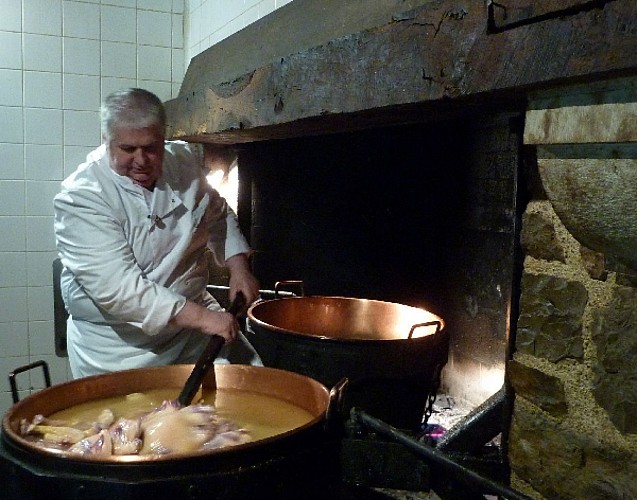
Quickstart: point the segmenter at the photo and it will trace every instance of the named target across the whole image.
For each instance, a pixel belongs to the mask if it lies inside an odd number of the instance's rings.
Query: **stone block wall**
[[[637,499],[637,281],[631,253],[621,253],[622,243],[635,236],[630,220],[637,211],[637,197],[632,196],[633,186],[623,177],[637,171],[637,156],[632,151],[637,129],[617,140],[617,134],[600,139],[597,130],[607,134],[609,129],[591,105],[587,117],[593,117],[592,123],[569,124],[582,138],[576,141],[572,137],[556,140],[549,131],[547,114],[538,117],[543,126],[541,137],[527,132],[534,127],[535,116],[527,116],[525,143],[535,149],[542,186],[532,194],[522,219],[521,240],[524,257],[519,316],[513,358],[507,365],[507,376],[515,394],[508,453],[512,471],[512,486],[534,498],[561,499]],[[597,181],[604,183],[600,197],[582,187],[593,164]],[[619,103],[613,121],[620,116],[634,122],[634,106]],[[583,212],[593,221],[584,225],[577,222]],[[577,115],[582,115],[589,103],[577,103]],[[566,94],[571,99],[582,89],[567,89]],[[562,110],[561,120],[568,120],[570,115]],[[555,105],[545,108],[555,116]],[[608,228],[604,225],[609,219],[614,221]],[[557,123],[554,130],[564,131]],[[615,202],[605,203],[604,196]]]
[[[523,247],[526,254],[522,282],[520,314],[516,339],[516,352],[508,366],[508,377],[516,395],[510,434],[509,457],[516,487],[538,498],[637,499],[637,379],[637,289],[625,285],[622,272],[605,270],[610,265],[599,266],[605,256],[580,245],[563,225],[548,200],[534,200],[527,206],[522,229]]]

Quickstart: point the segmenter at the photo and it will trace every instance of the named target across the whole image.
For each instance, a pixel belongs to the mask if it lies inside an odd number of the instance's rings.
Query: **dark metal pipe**
[[[511,500],[531,500],[529,497],[506,486],[484,477],[454,461],[440,451],[425,445],[404,434],[388,424],[369,415],[357,408],[352,408],[350,414],[353,421],[358,422],[404,445],[413,451],[443,467],[453,474],[461,481],[472,487],[479,487],[488,494],[496,494]]]
[[[445,452],[467,452],[473,454],[503,431],[503,414],[506,395],[504,387],[472,411],[457,425],[448,430],[443,437],[436,441],[436,449]]]

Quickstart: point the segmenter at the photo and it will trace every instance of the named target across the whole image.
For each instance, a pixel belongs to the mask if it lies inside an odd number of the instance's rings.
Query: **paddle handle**
[[[207,372],[212,366],[225,342],[224,338],[218,335],[212,335],[206,347],[198,359],[177,400],[181,406],[188,406],[197,392]],[[233,316],[237,316],[246,304],[246,299],[242,292],[238,292],[227,312],[231,313]]]

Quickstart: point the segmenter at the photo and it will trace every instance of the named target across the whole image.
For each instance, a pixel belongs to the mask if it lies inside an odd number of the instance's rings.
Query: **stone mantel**
[[[238,143],[371,127],[383,124],[400,124],[439,119],[446,113],[466,112],[477,104],[500,107],[512,104],[523,110],[529,91],[637,74],[637,4],[633,0],[545,2],[541,13],[531,0],[508,0],[500,2],[516,21],[503,24],[499,7],[491,18],[483,1],[442,0],[425,2],[388,2],[390,10],[367,18],[363,29],[325,41],[318,37],[306,41],[297,52],[282,49],[274,60],[275,52],[249,57],[257,66],[247,70],[244,64],[227,65],[223,53],[259,51],[261,40],[267,43],[262,24],[256,23],[193,59],[178,97],[167,103],[170,137],[205,143]],[[271,35],[302,32],[302,26],[277,24],[278,20],[320,25],[321,5],[331,3],[326,0],[297,0],[263,19]],[[234,42],[241,43],[251,39],[251,44],[229,50]],[[369,8],[370,2],[357,1],[358,8]],[[400,13],[400,5],[413,9]],[[304,13],[318,15],[317,19],[308,18]]]

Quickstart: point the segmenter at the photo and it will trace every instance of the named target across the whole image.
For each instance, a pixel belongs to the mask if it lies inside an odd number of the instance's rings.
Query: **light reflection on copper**
[[[434,334],[444,328],[444,321],[436,315],[426,310],[401,304],[373,300],[342,297],[307,296],[267,301],[254,305],[249,312],[250,319],[263,326],[274,330],[293,334],[341,340],[407,340],[414,325],[433,322],[434,324],[414,330],[412,338],[419,338]]]

